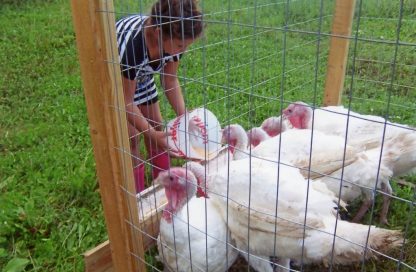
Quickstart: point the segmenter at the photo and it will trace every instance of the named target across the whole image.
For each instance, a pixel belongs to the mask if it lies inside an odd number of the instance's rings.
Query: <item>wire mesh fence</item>
[[[168,4],[167,14],[151,16],[164,8],[149,0],[113,0],[114,9],[102,9],[99,13],[114,13],[119,56],[104,61],[122,69],[123,87],[116,90],[123,93],[127,105],[107,105],[127,115],[131,150],[117,149],[128,154],[132,161],[137,197],[139,224],[126,220],[131,229],[142,235],[146,252],[144,259],[131,252],[138,261],[145,263],[148,271],[302,271],[416,271],[415,171],[416,158],[416,93],[413,80],[416,73],[416,1],[356,1],[350,35],[336,35],[331,30],[336,2],[296,0],[290,1],[206,1],[168,0],[159,2]],[[194,162],[182,167],[187,160],[169,155],[159,143],[167,137],[167,121],[195,108],[205,108],[214,113],[222,128],[222,141],[216,140],[223,150],[210,162]],[[331,37],[350,40],[342,96],[343,107],[322,108]],[[248,143],[246,130],[263,125],[266,118],[284,116],[275,128],[282,132],[278,135],[265,135],[267,139],[258,146]],[[299,108],[309,112],[311,120],[304,120],[292,113]],[[209,197],[185,196],[190,189],[203,190]],[[185,191],[173,191],[177,180],[188,180]],[[126,197],[135,196],[136,192],[127,189],[126,180],[122,190]],[[200,34],[195,25],[202,22],[206,29]],[[359,225],[351,222],[360,213]],[[240,127],[243,133],[233,139]],[[187,141],[195,136],[187,133]]]

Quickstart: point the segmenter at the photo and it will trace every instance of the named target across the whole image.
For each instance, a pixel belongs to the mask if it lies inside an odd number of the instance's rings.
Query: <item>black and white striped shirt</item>
[[[119,52],[119,58],[122,74],[126,78],[133,80],[137,80],[137,88],[134,100],[136,105],[149,100],[149,95],[152,98],[157,97],[156,88],[154,81],[153,74],[159,73],[163,67],[167,62],[178,61],[182,55],[180,54],[172,56],[168,54],[164,54],[162,58],[158,60],[150,60],[148,48],[146,47],[144,33],[144,28],[145,22],[148,16],[138,15],[128,16],[117,21],[116,26],[117,40]]]

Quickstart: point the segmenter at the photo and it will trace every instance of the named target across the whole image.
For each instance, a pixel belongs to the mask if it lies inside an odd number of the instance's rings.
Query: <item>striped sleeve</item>
[[[139,69],[143,62],[145,53],[145,49],[143,37],[143,24],[146,18],[146,17],[138,15],[132,16],[120,19],[116,24],[117,41],[118,45],[120,66],[123,76],[131,80],[135,79],[136,75],[137,69]]]

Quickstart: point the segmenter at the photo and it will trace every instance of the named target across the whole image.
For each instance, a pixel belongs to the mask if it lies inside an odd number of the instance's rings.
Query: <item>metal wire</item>
[[[375,103],[385,106],[386,114],[385,131],[391,107],[409,109],[409,106],[392,101],[393,89],[398,88],[414,91],[416,87],[407,82],[394,81],[397,69],[416,69],[416,64],[399,62],[399,48],[406,48],[410,53],[416,45],[413,39],[400,40],[400,30],[401,22],[416,22],[414,18],[403,18],[403,0],[400,1],[400,11],[395,40],[360,36],[360,20],[380,20],[397,21],[397,18],[382,18],[365,15],[360,0],[354,35],[345,36],[332,34],[325,23],[331,20],[332,16],[324,4],[324,0],[319,1],[319,15],[311,18],[306,16],[302,19],[291,17],[291,10],[296,8],[296,4],[306,2],[301,0],[289,0],[272,2],[256,0],[253,4],[234,8],[230,0],[225,5],[210,11],[204,8],[204,1],[200,2],[204,13],[204,22],[211,26],[225,29],[225,35],[215,41],[205,37],[197,44],[188,50],[187,54],[195,57],[198,53],[203,68],[201,73],[195,74],[190,63],[185,61],[178,76],[186,102],[192,105],[193,101],[188,101],[194,86],[201,90],[202,104],[197,106],[212,107],[221,103],[225,105],[223,125],[243,120],[251,127],[257,126],[257,113],[263,109],[278,108],[281,113],[285,103],[292,102],[293,98],[291,94],[297,91],[312,101],[312,107],[317,107],[320,96],[320,85],[324,77],[319,65],[325,62],[328,54],[327,39],[333,37],[348,39],[354,42],[350,64],[351,69],[345,77],[350,81],[347,97],[348,119],[354,102],[365,103]],[[231,237],[227,236],[225,241],[221,241],[208,233],[207,224],[204,230],[195,229],[188,223],[188,245],[191,250],[191,232],[196,231],[205,235],[205,250],[208,251],[208,238],[215,239],[226,246],[226,251],[235,250],[248,254],[248,260],[255,258],[265,260],[251,252],[250,213],[255,210],[251,207],[252,191],[252,181],[250,172],[247,212],[249,219],[247,229],[247,250],[238,248],[231,243]],[[340,181],[340,196],[343,183],[352,184],[364,190],[373,190],[376,194],[385,195],[409,205],[409,213],[404,235],[406,237],[413,222],[412,214],[414,209],[415,201],[388,194],[377,189],[378,177],[374,187],[360,184],[344,179],[342,170],[341,177],[333,177]],[[307,225],[310,175],[314,173],[309,164],[308,189],[305,195],[305,210],[303,222],[291,222],[303,227],[302,249],[305,245],[306,230],[313,229],[333,236],[332,253],[329,270],[335,269],[333,261],[336,239],[348,240],[337,235],[337,220],[332,234]],[[360,42],[376,45],[385,45],[394,46],[394,56],[392,61],[357,55],[366,49],[358,47]],[[376,84],[387,87],[387,101],[360,96],[357,92],[357,82],[368,84]],[[367,75],[360,76],[357,72],[359,63],[381,67],[390,66],[391,76],[389,82]],[[349,241],[353,244],[361,246],[391,261],[397,262],[397,271],[402,267],[415,271],[413,266],[404,261],[404,246],[399,258],[395,258],[370,248],[368,244],[362,245]],[[283,17],[283,25],[267,25],[259,19],[262,10],[279,10],[279,16]],[[262,38],[282,34],[281,49],[276,46],[274,52],[263,52],[260,47]],[[276,203],[271,214],[258,211],[279,220],[292,221],[278,216],[280,163],[280,149],[283,142],[279,141],[279,151],[277,159]],[[292,65],[289,53],[295,53],[315,45],[315,56]],[[250,57],[238,62],[233,59],[239,52],[232,46],[241,42],[249,42]],[[119,10],[113,11],[108,9],[97,12],[114,13],[118,16],[135,14],[133,5],[128,1],[120,1],[121,5]],[[205,268],[193,267],[193,253],[189,250],[189,256],[176,255],[176,268],[180,269],[179,257],[189,260],[193,271],[206,271],[210,265],[206,254]],[[221,67],[209,67],[214,63],[210,61],[210,50],[224,50],[226,58],[221,60]],[[258,79],[256,69],[271,60],[277,61],[270,66],[272,72]],[[223,196],[226,200],[226,209],[225,222],[229,225],[229,205],[239,202],[229,196],[229,183]],[[129,150],[114,147],[117,151],[128,155],[142,164],[154,167],[150,161],[138,157]],[[155,241],[158,239],[134,225],[132,221],[126,219],[126,223],[132,228],[132,232],[141,234]],[[248,79],[232,82],[232,75],[238,75],[241,70],[248,71],[250,75]],[[119,104],[109,106],[123,114],[135,114]],[[288,78],[292,75],[296,77],[297,73],[308,75],[299,82],[289,82]],[[273,251],[274,255],[279,255],[279,246],[276,242],[277,228],[275,223],[275,241]],[[135,197],[134,193],[128,191],[126,181],[122,189],[126,197]],[[118,58],[114,57],[104,61],[115,66],[120,65]],[[312,161],[314,133],[311,134],[309,163]],[[135,256],[153,270],[160,271],[154,264]],[[252,22],[235,15],[253,13]],[[300,272],[306,268],[303,250],[300,262]],[[304,38],[301,42],[291,44],[292,35]],[[186,204],[187,222],[178,217],[175,218],[184,223],[190,222],[188,204]],[[170,111],[165,103],[161,103],[162,112],[168,115]],[[143,1],[137,1],[141,13],[145,10]],[[234,35],[233,29],[252,30]],[[276,82],[280,83],[273,91],[266,88]],[[177,253],[176,242],[173,247],[166,246],[171,252]],[[209,221],[207,206],[205,201],[205,222]],[[247,104],[244,108],[238,106],[242,97]],[[360,269],[364,272],[366,260],[364,255]],[[141,220],[146,219],[143,208],[139,211]],[[370,223],[372,220],[375,207],[373,202],[371,208]],[[251,152],[251,145],[247,152],[250,158],[257,158]],[[347,144],[348,126],[347,122],[345,140]],[[378,171],[380,170],[382,151],[381,149]],[[143,200],[139,196],[138,201],[141,208]],[[130,135],[130,140],[135,140],[137,135]],[[154,206],[158,205],[154,191]],[[208,88],[216,89],[213,96]],[[370,227],[368,228],[367,243],[370,234]],[[173,223],[173,235],[177,234]],[[313,91],[302,91],[308,87]],[[226,167],[230,168],[230,158]],[[330,174],[320,173],[330,178]],[[227,183],[230,178],[228,170]],[[123,171],[126,177],[126,167]],[[165,121],[160,125],[167,125]],[[409,127],[409,131],[416,129]]]

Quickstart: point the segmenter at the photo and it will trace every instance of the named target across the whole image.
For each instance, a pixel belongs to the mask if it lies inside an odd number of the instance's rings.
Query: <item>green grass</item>
[[[80,75],[69,1],[59,0],[15,1],[5,0],[0,7],[0,63],[0,153],[0,267],[5,271],[83,271],[82,253],[107,239],[97,182]],[[321,35],[318,63],[316,58],[318,36],[313,33],[300,33],[299,29],[317,33],[319,26],[319,3],[302,1],[291,2],[288,33],[283,31],[285,10],[283,5],[270,5],[269,1],[256,1],[258,7],[253,9],[254,1],[232,1],[229,6],[232,11],[228,16],[228,3],[219,0],[199,1],[205,10],[208,27],[205,37],[193,46],[183,59],[180,72],[188,108],[194,108],[206,104],[217,116],[223,124],[238,122],[247,128],[258,124],[266,117],[275,114],[290,101],[302,100],[320,105],[325,77],[329,38]],[[394,121],[416,126],[416,91],[414,86],[416,55],[415,46],[398,46],[396,71],[392,86],[392,63],[395,46],[359,40],[354,54],[355,42],[351,41],[347,75],[343,97],[345,104],[351,94],[353,111],[388,116]],[[386,1],[368,0],[363,3],[359,32],[359,38],[395,41],[399,1]],[[416,233],[415,208],[399,200],[393,200],[390,215],[390,228],[407,230],[407,243],[404,250],[404,262],[416,266]],[[405,0],[404,19],[400,37],[403,42],[416,43],[416,30],[415,0]],[[397,264],[384,258],[366,262],[366,271],[396,271]],[[117,1],[116,5],[119,15],[139,10],[139,1]],[[333,1],[325,1],[321,32],[329,33]],[[411,187],[399,185],[392,181],[397,196],[414,202],[414,191]],[[173,118],[173,113],[162,96],[162,110],[166,119]],[[377,222],[380,205],[379,200],[375,206],[373,222]],[[146,12],[151,1],[145,0],[141,11]],[[385,112],[388,97],[392,100],[389,112]],[[357,266],[338,269],[353,271],[361,268]],[[405,178],[410,183],[416,184],[415,176]],[[400,257],[400,252],[392,252],[391,256]],[[357,20],[352,29],[355,36]],[[353,56],[357,59],[353,68]],[[155,261],[148,255],[149,262]]]
[[[0,159],[0,266],[7,270],[17,259],[24,263],[27,271],[82,271],[83,266],[81,253],[107,239],[97,185],[87,121],[69,5],[69,1],[22,1],[17,5],[5,5],[0,8],[2,30],[0,38],[0,60],[3,64],[0,69],[1,102],[0,113],[1,124],[0,141],[1,154]]]

